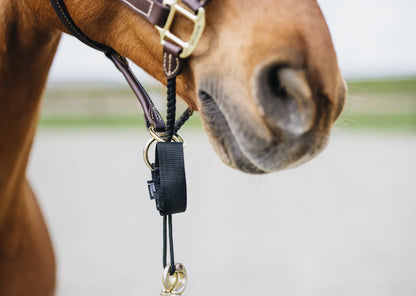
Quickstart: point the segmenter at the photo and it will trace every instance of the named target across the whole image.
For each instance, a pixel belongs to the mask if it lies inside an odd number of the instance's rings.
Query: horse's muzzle
[[[291,67],[286,64],[269,62],[261,64],[255,69],[251,85],[251,102],[236,99],[241,97],[235,94],[236,88],[230,87],[231,83],[226,79],[220,79],[208,75],[199,88],[199,94],[201,105],[201,113],[205,127],[216,150],[225,163],[233,167],[249,173],[266,173],[296,166],[314,157],[326,146],[331,128],[335,119],[339,114],[339,107],[344,102],[338,98],[331,98],[308,80],[308,72],[302,68]],[[344,96],[346,91],[340,93]]]

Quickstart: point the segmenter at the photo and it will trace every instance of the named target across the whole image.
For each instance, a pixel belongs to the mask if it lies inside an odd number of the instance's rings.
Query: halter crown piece
[[[176,105],[176,77],[181,73],[184,60],[192,54],[197,45],[205,27],[205,12],[203,7],[210,1],[208,0],[118,0],[153,24],[160,35],[163,48],[162,66],[167,79],[167,117],[165,122],[149,96],[130,68],[127,60],[109,46],[90,39],[76,24],[72,18],[63,0],[49,0],[57,15],[70,33],[84,43],[93,48],[103,52],[123,75],[136,96],[143,110],[146,126],[152,137],[146,145],[143,153],[146,165],[151,169],[152,179],[148,184],[150,198],[155,199],[157,209],[163,217],[163,288],[160,295],[165,296],[181,295],[186,287],[187,279],[187,272],[182,263],[175,263],[173,245],[172,214],[180,213],[186,210],[187,200],[183,150],[183,140],[177,133],[180,128],[193,113],[189,107],[175,123]],[[193,23],[193,29],[189,40],[185,41],[172,33],[170,29],[178,12]],[[150,163],[148,155],[149,147],[156,141],[155,163]],[[167,264],[167,251],[168,231],[169,227],[170,265]]]

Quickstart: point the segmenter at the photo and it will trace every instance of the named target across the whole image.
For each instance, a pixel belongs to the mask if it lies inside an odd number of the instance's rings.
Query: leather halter
[[[176,77],[181,73],[183,60],[191,54],[197,45],[205,26],[205,12],[203,8],[210,0],[181,0],[188,8],[179,5],[180,0],[138,0],[119,0],[140,15],[146,18],[150,23],[154,24],[161,37],[161,42],[163,46],[163,67],[167,80],[167,119],[165,123],[148,95],[129,67],[127,60],[109,46],[92,40],[80,30],[71,17],[65,5],[64,0],[50,0],[50,1],[60,20],[73,35],[86,44],[102,52],[111,60],[124,76],[141,104],[143,110],[147,128],[153,138],[145,147],[145,163],[147,158],[147,149],[154,140],[159,141],[156,145],[156,153],[160,159],[156,156],[154,169],[147,159],[147,163],[152,171],[152,182],[154,190],[152,195],[156,200],[157,207],[163,218],[163,244],[164,288],[160,295],[181,295],[186,284],[186,271],[182,264],[175,264],[173,246],[172,223],[172,214],[186,211],[186,186],[182,143],[168,143],[173,139],[181,139],[176,133],[193,112],[188,108],[175,124],[176,96]],[[177,11],[194,23],[194,28],[189,41],[185,42],[169,31]],[[167,266],[167,226],[169,226],[170,266]],[[173,287],[169,278],[176,273],[176,281]],[[165,194],[167,190],[170,194]]]
[[[182,3],[186,5],[187,9],[179,4],[180,0],[147,0],[119,0],[138,14],[144,17],[151,23],[155,25],[157,30],[161,36],[161,42],[164,48],[163,59],[163,69],[168,80],[173,79],[181,73],[183,60],[191,54],[195,48],[201,35],[205,25],[205,13],[203,8],[210,0],[182,0]],[[147,93],[135,76],[128,65],[128,61],[112,48],[106,45],[90,39],[76,24],[70,15],[63,0],[50,0],[51,3],[58,17],[71,34],[87,45],[97,50],[104,52],[107,57],[114,63],[118,70],[122,73],[138,99],[143,110],[147,128],[159,132],[165,132],[167,126]],[[194,29],[190,41],[184,42],[169,31],[176,12],[179,12],[189,19],[194,23]],[[186,118],[191,114],[192,110],[187,110],[184,114]]]

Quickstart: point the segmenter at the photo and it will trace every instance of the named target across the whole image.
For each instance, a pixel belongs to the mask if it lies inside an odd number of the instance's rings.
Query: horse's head
[[[204,126],[215,149],[225,163],[244,172],[261,173],[274,171],[303,163],[321,151],[326,144],[333,123],[340,113],[344,103],[346,89],[337,64],[337,59],[324,18],[315,0],[268,0],[256,1],[214,0],[206,7],[207,17],[207,26],[199,44],[178,81],[178,92],[191,107],[200,111]],[[93,39],[109,45],[132,60],[161,82],[165,81],[162,69],[162,53],[158,32],[145,20],[119,0],[100,0],[94,1],[66,0],[68,9],[79,27]],[[193,27],[179,17],[173,30],[179,35],[187,35]],[[55,15],[55,25],[64,30]]]

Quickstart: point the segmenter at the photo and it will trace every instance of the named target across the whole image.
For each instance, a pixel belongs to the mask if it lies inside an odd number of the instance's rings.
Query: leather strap
[[[182,71],[182,65],[183,61],[180,57],[180,52],[181,54],[182,49],[181,47],[169,41],[165,41],[164,47],[163,60],[163,69],[167,79],[171,79],[174,78],[179,75]]]
[[[169,7],[163,5],[160,1],[154,0],[119,0],[132,9],[136,12],[145,17],[146,17],[149,22],[162,28],[166,22],[168,15],[170,10]]]
[[[160,114],[154,105],[151,99],[141,84],[131,70],[126,59],[116,52],[111,49],[105,53],[108,58],[114,63],[116,67],[123,75],[133,91],[137,98],[143,110],[147,128],[153,126],[156,132],[164,132],[166,128],[165,122]]]
[[[57,15],[61,21],[69,31],[72,34],[81,41],[91,47],[97,50],[105,52],[109,47],[101,43],[95,41],[91,39],[83,33],[75,23],[71,17],[69,13],[63,0],[50,0],[50,2],[55,11]]]
[[[165,124],[161,116],[143,87],[137,79],[131,70],[126,59],[124,58],[112,48],[104,44],[95,41],[86,36],[74,22],[69,13],[63,0],[50,0],[53,7],[59,18],[71,34],[87,45],[97,50],[104,52],[107,57],[113,62],[119,71],[123,74],[137,98],[143,110],[147,128],[153,126],[156,132],[163,132],[165,129]]]
[[[123,74],[136,96],[143,110],[147,128],[153,126],[156,132],[161,132],[165,131],[165,124],[161,116],[143,87],[132,72],[128,64],[127,60],[118,53],[112,48],[106,45],[93,40],[83,33],[71,17],[63,0],[49,0],[59,18],[71,34],[87,45],[97,50],[104,52],[107,57],[113,62],[119,71]],[[162,0],[119,0],[144,17],[151,23],[160,27],[164,27],[170,11],[169,7],[162,4]],[[181,47],[167,40],[166,39],[164,46],[163,67],[165,74],[168,79],[174,78],[181,73],[183,60],[179,56],[181,51]],[[201,7],[205,6],[210,0],[182,0],[189,8],[195,12]]]
[[[164,2],[160,0],[118,0],[127,5],[135,11],[148,19],[149,22],[162,28],[166,22],[170,9],[166,6],[162,4]],[[187,5],[190,9],[196,13],[198,9],[207,5],[211,0],[182,0],[183,3]]]
[[[211,0],[182,0],[182,2],[186,4],[190,9],[196,13],[197,12],[199,8],[206,6],[210,1]]]

